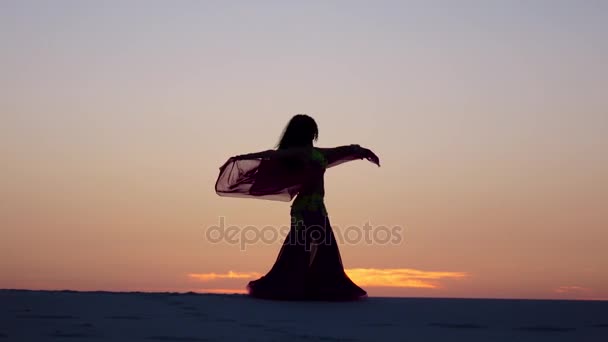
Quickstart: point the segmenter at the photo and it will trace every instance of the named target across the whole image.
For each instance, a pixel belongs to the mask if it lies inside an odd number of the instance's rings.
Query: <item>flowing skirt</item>
[[[363,299],[367,297],[367,292],[355,284],[346,274],[344,270],[336,239],[333,233],[328,217],[318,212],[304,212],[298,221],[292,220],[291,229],[283,244],[275,263],[270,271],[263,277],[248,284],[247,288],[250,295],[259,298],[283,300],[310,300],[343,301]]]

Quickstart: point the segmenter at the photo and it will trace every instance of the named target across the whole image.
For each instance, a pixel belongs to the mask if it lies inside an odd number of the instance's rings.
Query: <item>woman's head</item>
[[[318,128],[314,119],[308,115],[302,114],[298,114],[293,116],[285,128],[281,138],[277,146],[280,149],[295,147],[303,147],[312,145],[312,142],[317,140],[318,136]]]

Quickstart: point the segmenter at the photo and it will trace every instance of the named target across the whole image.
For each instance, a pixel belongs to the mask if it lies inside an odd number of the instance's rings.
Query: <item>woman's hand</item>
[[[379,158],[375,153],[368,149],[364,148],[362,148],[362,154],[363,158],[364,158],[380,167],[380,162]]]
[[[358,153],[361,158],[366,159],[371,162],[377,165],[378,166],[380,166],[380,163],[379,158],[375,153],[370,150],[366,148],[364,148],[358,145],[351,145],[356,148]]]

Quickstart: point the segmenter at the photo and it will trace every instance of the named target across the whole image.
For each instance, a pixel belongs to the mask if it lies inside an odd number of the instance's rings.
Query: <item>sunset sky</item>
[[[0,288],[147,291],[238,292],[273,265],[282,241],[242,244],[208,240],[208,229],[223,220],[227,226],[281,227],[289,224],[289,203],[218,197],[213,188],[220,167],[229,156],[273,148],[291,115],[306,112],[318,121],[320,132],[318,146],[328,147],[356,143],[373,149],[381,158],[382,168],[360,160],[329,169],[326,174],[326,204],[337,231],[350,226],[401,227],[401,240],[384,244],[344,242],[339,246],[347,273],[372,296],[608,299],[608,1],[36,1],[11,0],[0,2],[0,190]]]

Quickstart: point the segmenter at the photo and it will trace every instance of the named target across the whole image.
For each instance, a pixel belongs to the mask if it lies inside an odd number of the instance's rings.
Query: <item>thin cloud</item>
[[[434,289],[440,287],[440,280],[449,279],[460,279],[468,276],[463,272],[447,272],[427,271],[403,268],[395,269],[354,268],[345,270],[349,277],[356,283],[361,286],[378,287],[420,288]]]
[[[217,280],[222,279],[250,279],[259,278],[262,274],[255,272],[239,272],[229,271],[226,273],[192,273],[187,276],[205,282]]]
[[[205,289],[207,288],[203,289],[198,289],[197,292],[203,293],[224,294],[246,294],[248,290],[244,289],[233,289],[213,288]]]
[[[579,286],[561,286],[553,290],[556,293],[561,293],[559,294],[568,293],[590,293],[591,289]]]
[[[416,288],[436,289],[441,287],[440,281],[448,279],[460,279],[469,276],[463,272],[449,272],[427,271],[403,268],[389,269],[363,268],[345,269],[349,277],[360,286],[379,287]],[[263,274],[256,272],[241,272],[229,271],[226,273],[194,273],[187,275],[191,278],[204,282],[210,282],[225,279],[236,279],[251,280],[259,278]],[[241,293],[245,290],[235,289],[225,289],[201,289],[205,292],[222,293]]]

